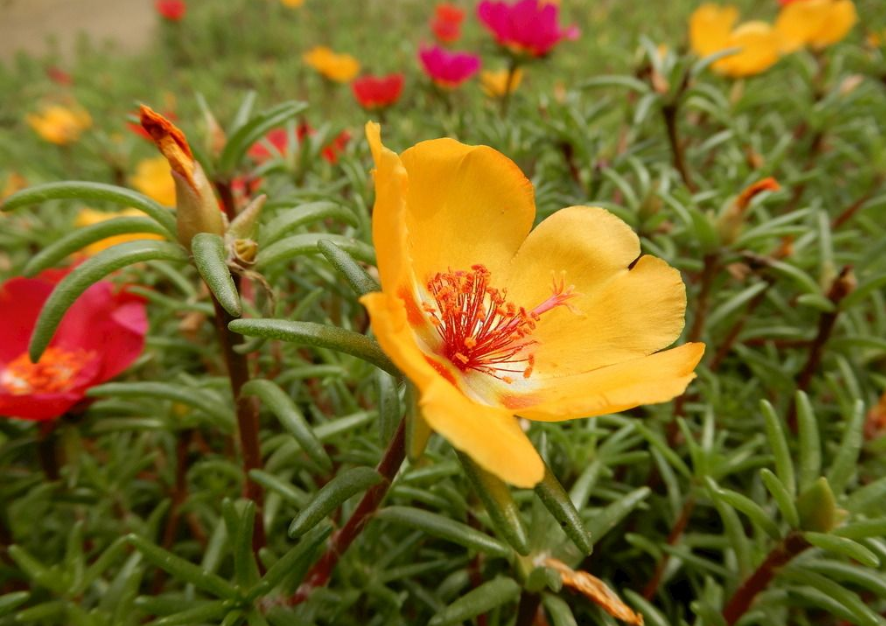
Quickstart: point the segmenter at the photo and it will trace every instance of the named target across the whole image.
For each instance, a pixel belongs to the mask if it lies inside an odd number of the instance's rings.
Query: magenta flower
[[[562,30],[558,23],[558,5],[542,0],[519,0],[513,3],[502,1],[485,0],[478,5],[478,18],[494,36],[498,44],[514,53],[538,57],[547,56],[554,46],[564,39],[573,40],[579,36],[579,29],[574,25]]]
[[[468,53],[450,52],[439,46],[429,47],[420,47],[419,57],[425,71],[435,84],[445,89],[455,89],[478,72],[480,67],[480,57]]]

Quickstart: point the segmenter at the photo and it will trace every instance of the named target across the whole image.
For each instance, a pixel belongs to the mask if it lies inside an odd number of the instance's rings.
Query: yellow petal
[[[832,0],[805,0],[790,3],[780,10],[775,26],[781,38],[781,45],[782,53],[788,53],[798,50],[811,42],[826,26]]]
[[[480,404],[471,400],[442,378],[438,378],[421,393],[420,405],[427,423],[455,447],[468,455],[483,468],[516,487],[527,488],[535,486],[544,476],[544,466],[538,453],[511,413],[505,409]]]
[[[648,256],[637,259],[640,253],[639,239],[626,223],[604,209],[593,207],[571,207],[557,212],[542,222],[528,237],[514,259],[505,285],[511,299],[530,310],[551,296],[552,277],[560,276],[580,294],[568,302],[570,307],[561,306],[543,314],[534,333],[535,373],[532,378],[576,374],[647,355],[671,345],[683,329],[686,303],[685,290],[680,273],[659,259]]]
[[[517,68],[512,75],[507,69],[496,71],[485,71],[481,72],[481,86],[485,95],[491,98],[499,98],[503,97],[507,94],[514,92],[522,81],[523,73],[522,68]]]
[[[540,457],[508,409],[480,404],[468,398],[460,388],[456,387],[461,381],[448,364],[428,356],[420,349],[410,324],[404,302],[399,298],[380,293],[373,293],[362,297],[361,301],[370,313],[373,331],[383,350],[418,388],[424,417],[429,426],[487,470],[517,487],[531,487],[541,480],[544,470]]]
[[[379,292],[365,295],[359,299],[369,312],[372,329],[381,348],[400,370],[421,390],[426,389],[436,378],[442,378],[447,372],[444,365],[428,357],[419,347],[415,333],[412,328],[404,299]]]
[[[170,172],[170,167],[165,157],[161,156],[144,159],[137,164],[135,173],[132,177],[130,182],[137,190],[165,206],[173,208],[176,204],[175,184]]]
[[[768,69],[779,60],[782,46],[781,36],[772,26],[765,22],[756,21],[742,24],[729,36],[728,47],[740,48],[741,51],[717,61],[712,66],[714,70],[732,77],[744,77],[758,74]]]
[[[688,343],[673,349],[577,375],[544,379],[540,388],[528,395],[505,396],[501,400],[516,413],[529,419],[544,421],[559,421],[619,412],[641,405],[668,401],[681,394],[695,377],[693,371],[704,354],[704,343]]]
[[[727,40],[739,16],[738,8],[731,6],[719,6],[714,4],[706,3],[694,11],[690,18],[690,42],[692,49],[698,56],[705,57],[728,47]]]
[[[535,216],[535,210],[532,185],[515,163],[500,153],[486,146],[468,146],[450,139],[440,139],[420,143],[402,154],[401,158],[408,174],[408,189],[406,215],[409,247],[416,278],[423,286],[437,272],[450,270],[466,270],[479,263],[485,265],[495,276],[500,274],[530,230]]]
[[[404,283],[410,282],[411,266],[406,247],[406,202],[408,181],[406,171],[402,164],[398,155],[384,146],[381,141],[380,126],[376,123],[366,123],[365,130],[375,165],[374,176],[376,197],[373,212],[373,241],[376,251],[378,268],[383,290],[388,293],[396,293]]]
[[[820,48],[826,47],[842,40],[849,32],[858,20],[856,8],[852,0],[837,0],[832,2],[824,26],[810,42],[813,47]]]
[[[79,228],[95,224],[121,216],[137,217],[144,216],[143,212],[131,208],[116,212],[106,212],[85,208],[78,213],[74,225]],[[118,244],[130,241],[147,239],[162,240],[161,236],[151,233],[129,233],[109,237],[88,245],[83,251],[88,256],[92,256],[103,250]]]

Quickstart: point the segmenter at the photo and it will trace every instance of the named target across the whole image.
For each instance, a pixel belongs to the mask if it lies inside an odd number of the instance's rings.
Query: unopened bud
[[[735,242],[739,236],[743,227],[745,219],[745,214],[753,198],[765,191],[778,191],[781,187],[774,178],[768,177],[750,185],[744,189],[720,217],[717,222],[717,229],[722,244],[728,246]]]
[[[799,516],[800,526],[802,530],[825,533],[830,531],[840,523],[845,516],[845,512],[838,508],[833,492],[826,478],[821,477],[800,495],[797,501],[797,508]]]
[[[142,106],[140,110],[141,125],[148,133],[169,164],[176,188],[177,228],[179,241],[190,249],[191,240],[197,233],[206,232],[223,235],[225,231],[225,221],[211,185],[200,165],[194,158],[184,134],[168,120],[148,107]]]

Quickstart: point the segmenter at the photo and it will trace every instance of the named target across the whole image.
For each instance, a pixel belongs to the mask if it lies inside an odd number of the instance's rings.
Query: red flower
[[[360,106],[368,110],[384,109],[396,103],[401,96],[404,82],[404,77],[402,73],[395,73],[385,76],[366,75],[353,81],[351,85],[352,90]]]
[[[56,66],[51,66],[46,69],[46,74],[51,80],[57,84],[65,86],[71,85],[73,81],[72,77],[66,72]]]
[[[87,389],[112,378],[127,368],[142,353],[147,325],[144,301],[132,295],[118,291],[110,281],[100,281],[84,292],[66,313],[53,340],[37,364],[31,363],[26,349],[39,312],[55,286],[65,273],[57,270],[41,273],[36,279],[13,278],[0,285],[0,310],[4,311],[4,323],[0,327],[0,415],[35,421],[50,420],[61,416],[84,398]]]
[[[431,20],[430,25],[436,39],[442,43],[452,43],[458,40],[461,34],[460,30],[465,14],[463,10],[452,4],[443,3],[436,6],[434,16]]]
[[[274,157],[286,154],[289,134],[287,130],[280,128],[270,130],[261,141],[252,145],[248,152],[249,156],[259,163]],[[337,163],[338,157],[345,147],[350,139],[350,135],[347,131],[343,131],[324,147],[321,153],[323,158],[331,164]],[[296,128],[296,139],[300,142],[307,136],[315,135],[316,131],[306,123],[302,123]],[[275,151],[268,150],[267,143],[271,144]]]
[[[158,13],[163,19],[174,22],[180,21],[184,17],[186,10],[186,3],[182,0],[156,0],[155,7]]]

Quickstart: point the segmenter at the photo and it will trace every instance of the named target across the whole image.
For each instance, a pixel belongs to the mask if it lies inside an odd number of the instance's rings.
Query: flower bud
[[[800,522],[800,526],[802,530],[825,533],[830,531],[840,523],[845,516],[845,512],[838,508],[834,494],[826,478],[821,477],[798,497],[797,506]]]
[[[148,107],[142,106],[140,110],[141,125],[147,132],[169,163],[176,190],[177,228],[179,241],[189,249],[191,240],[197,233],[206,232],[223,235],[225,231],[225,221],[212,187],[201,166],[194,158],[184,134],[168,120]]]
[[[764,191],[778,191],[781,187],[774,178],[768,177],[747,186],[719,218],[716,225],[722,245],[729,246],[737,240],[743,228],[746,212],[753,198]]]

